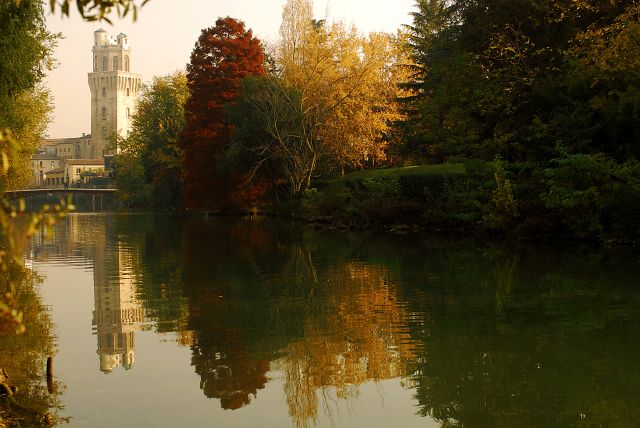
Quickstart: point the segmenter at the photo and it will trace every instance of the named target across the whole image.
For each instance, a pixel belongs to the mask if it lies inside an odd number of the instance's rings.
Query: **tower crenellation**
[[[92,51],[92,71],[88,76],[88,80],[91,93],[91,125],[92,145],[96,151],[96,157],[103,157],[109,137],[115,134],[126,137],[131,129],[131,120],[136,106],[136,102],[141,86],[141,78],[139,74],[131,72],[131,50],[127,34],[121,33],[116,36],[110,36],[103,28],[94,32],[94,43]]]

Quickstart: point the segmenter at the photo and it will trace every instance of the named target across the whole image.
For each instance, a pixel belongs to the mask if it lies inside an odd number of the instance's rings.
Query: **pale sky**
[[[148,82],[155,76],[165,75],[179,69],[184,69],[201,29],[213,26],[217,17],[230,16],[243,21],[261,40],[273,42],[277,40],[284,0],[151,0],[139,11],[138,20],[134,24],[129,17],[122,20],[113,19],[113,26],[106,23],[85,23],[72,7],[70,18],[60,18],[59,14],[47,16],[47,24],[50,31],[63,33],[65,38],[59,42],[55,55],[59,66],[49,74],[46,82],[53,96],[55,105],[54,117],[47,131],[49,138],[75,137],[90,132],[90,95],[86,74],[91,71],[92,59],[93,31],[103,27],[111,36],[122,32],[127,34],[131,49],[131,71],[142,75],[143,82]],[[414,8],[415,0],[315,0],[314,5],[315,18],[354,24],[363,33],[374,31],[394,32],[403,24],[411,23],[410,13]]]

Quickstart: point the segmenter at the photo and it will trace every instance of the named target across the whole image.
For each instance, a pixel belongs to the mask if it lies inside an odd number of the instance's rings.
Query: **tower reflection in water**
[[[136,298],[136,283],[134,275],[126,275],[126,271],[131,273],[132,255],[128,248],[119,241],[114,244],[96,248],[95,256],[93,261],[94,271],[94,301],[95,307],[92,324],[95,328],[97,339],[100,370],[106,374],[110,373],[116,368],[120,366],[127,370],[131,368],[135,360],[135,332],[144,320],[145,311]]]
[[[130,370],[135,360],[135,332],[144,320],[145,311],[136,299],[136,280],[131,271],[133,257],[130,247],[126,246],[111,229],[112,222],[102,221],[92,227],[84,223],[89,219],[72,216],[65,223],[73,232],[74,238],[71,242],[82,243],[81,253],[90,259],[93,267],[94,289],[94,308],[92,322],[97,339],[97,351],[100,369],[106,375],[120,366]]]
[[[144,320],[146,312],[136,297],[137,281],[133,271],[136,252],[123,239],[114,221],[98,216],[71,215],[56,224],[49,234],[44,229],[33,237],[33,248],[38,248],[29,257],[39,262],[71,264],[93,269],[94,293],[94,308],[92,322],[97,338],[97,348],[100,370],[105,373],[109,373],[120,366],[130,370],[135,360],[135,332]]]

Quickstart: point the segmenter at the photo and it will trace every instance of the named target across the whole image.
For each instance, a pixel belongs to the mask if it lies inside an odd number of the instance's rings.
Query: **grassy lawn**
[[[418,176],[427,175],[460,174],[465,174],[466,170],[465,165],[461,163],[445,163],[447,164],[424,165],[395,168],[376,169],[357,171],[346,175],[341,179],[348,181],[370,179],[393,178],[397,178],[401,176],[414,175]]]

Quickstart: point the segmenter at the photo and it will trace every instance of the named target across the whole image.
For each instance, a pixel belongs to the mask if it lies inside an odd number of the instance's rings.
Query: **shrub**
[[[515,197],[515,187],[507,176],[503,163],[500,158],[496,158],[494,165],[494,173],[495,187],[492,192],[490,202],[487,206],[487,213],[484,217],[484,222],[487,227],[494,229],[505,230],[511,226],[519,216],[519,211],[518,204]]]
[[[318,219],[324,217],[341,218],[346,216],[346,212],[350,204],[350,194],[342,183],[338,181],[333,181],[326,184],[322,191],[318,191],[315,187],[305,191],[302,196],[300,206],[301,210],[301,214],[305,217],[313,219]]]
[[[597,238],[613,233],[623,233],[630,230],[636,231],[640,222],[638,203],[640,199],[640,169],[638,163],[630,161],[620,164],[602,154],[575,154],[552,160],[551,167],[544,171],[546,177],[545,184],[547,190],[540,195],[543,203],[566,229],[578,238]]]
[[[462,224],[476,224],[481,217],[483,204],[489,191],[483,188],[486,177],[481,173],[471,176],[465,172],[465,164],[442,164],[397,168],[360,171],[335,180],[343,185],[328,188],[307,198],[307,207],[311,203],[316,211],[328,212],[332,208],[332,217],[351,224],[360,222],[365,225],[406,223],[436,225],[440,228],[447,228]],[[335,203],[332,207],[323,198],[333,199]],[[328,192],[334,195],[321,195]]]

